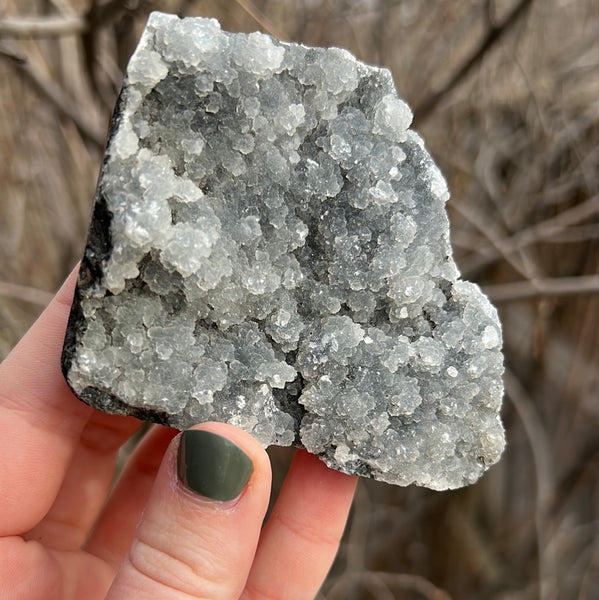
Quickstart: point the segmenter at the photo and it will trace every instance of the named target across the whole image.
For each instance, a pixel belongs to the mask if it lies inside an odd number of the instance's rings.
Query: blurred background
[[[452,195],[448,207],[456,259],[465,277],[479,282],[497,304],[504,327],[506,363],[504,418],[509,443],[502,461],[471,488],[441,493],[362,480],[339,555],[319,599],[589,600],[599,598],[599,3],[595,0],[120,0],[0,0],[0,358],[4,357],[31,324],[82,253],[94,189],[110,115],[126,65],[150,10],[216,17],[227,31],[263,31],[283,40],[347,48],[363,61],[391,68],[399,93],[415,109],[415,124],[447,178]],[[276,488],[284,474],[291,452],[272,450]]]

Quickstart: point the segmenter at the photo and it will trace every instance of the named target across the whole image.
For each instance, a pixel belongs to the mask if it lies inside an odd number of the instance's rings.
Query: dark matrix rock
[[[502,453],[505,438],[498,414],[502,398],[501,330],[496,311],[475,285],[461,280],[451,255],[445,203],[449,196],[445,182],[411,125],[411,110],[396,94],[389,71],[359,63],[346,51],[280,43],[263,34],[227,34],[215,20],[176,17],[154,12],[129,65],[98,184],[93,218],[65,343],[62,368],[73,391],[82,400],[104,411],[136,416],[182,428],[204,420],[223,420],[249,431],[264,444],[301,445],[334,468],[402,485],[414,483],[441,490],[474,482]]]

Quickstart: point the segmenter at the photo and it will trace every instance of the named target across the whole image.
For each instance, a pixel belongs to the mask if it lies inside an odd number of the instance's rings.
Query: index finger
[[[0,535],[10,535],[27,531],[40,521],[52,504],[62,483],[83,428],[93,412],[91,408],[76,399],[68,387],[61,372],[60,359],[65,330],[72,301],[77,274],[75,269],[36,322],[0,366],[0,487],[2,491],[0,498]]]

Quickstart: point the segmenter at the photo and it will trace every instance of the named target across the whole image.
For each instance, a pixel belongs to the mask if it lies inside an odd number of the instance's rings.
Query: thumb
[[[269,459],[262,447],[249,435],[229,425],[218,423],[209,423],[189,429],[175,438],[167,450],[129,551],[119,569],[106,600],[123,600],[131,598],[138,600],[174,600],[198,598],[213,600],[238,598],[242,593],[253,559],[269,499],[271,478]]]

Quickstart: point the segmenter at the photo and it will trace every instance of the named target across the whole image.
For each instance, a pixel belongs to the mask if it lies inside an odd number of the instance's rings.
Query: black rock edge
[[[76,392],[69,383],[70,368],[75,357],[78,343],[85,331],[86,326],[81,306],[81,291],[99,284],[103,277],[103,265],[109,258],[112,248],[110,233],[112,214],[108,209],[101,187],[102,175],[108,159],[107,151],[120,123],[124,101],[124,93],[128,87],[125,81],[118,98],[110,121],[105,152],[94,197],[93,209],[88,228],[86,248],[80,265],[79,273],[65,335],[61,359],[61,369],[67,383],[77,398],[90,406],[103,412],[131,416],[144,420],[167,425],[169,420],[168,413],[130,406],[109,392],[93,387],[87,387],[81,392]]]

